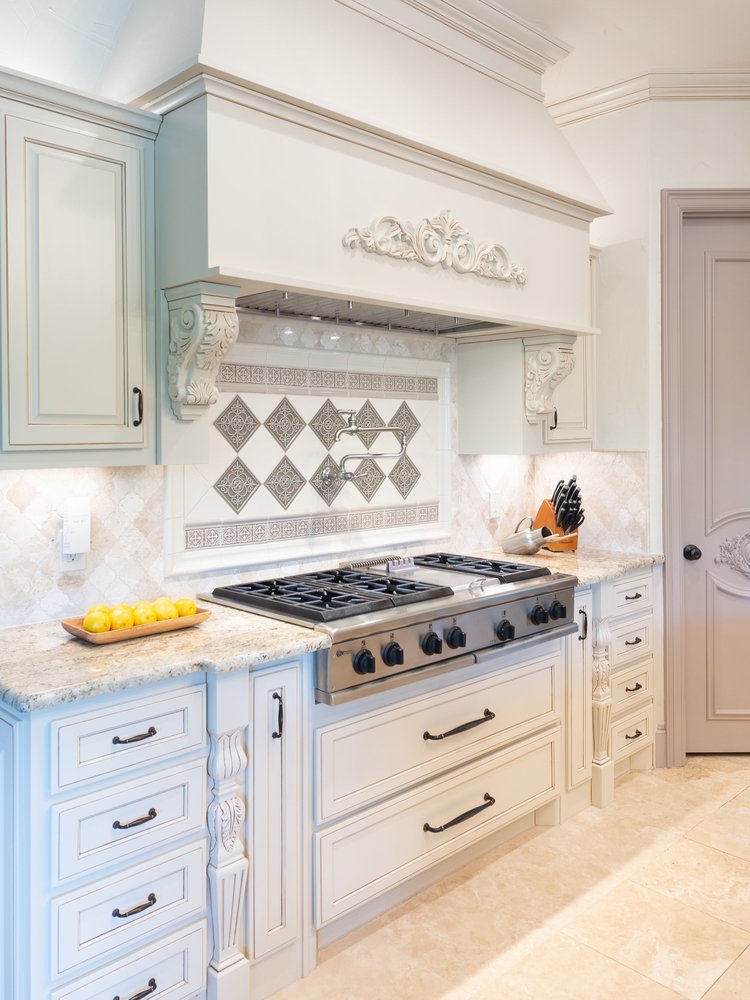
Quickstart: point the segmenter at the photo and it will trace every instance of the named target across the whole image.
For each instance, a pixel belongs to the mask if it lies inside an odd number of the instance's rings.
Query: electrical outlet
[[[63,551],[63,534],[62,530],[58,532],[57,541],[58,563],[58,569],[62,572],[78,572],[85,569],[86,561],[86,553],[78,553],[68,554]]]

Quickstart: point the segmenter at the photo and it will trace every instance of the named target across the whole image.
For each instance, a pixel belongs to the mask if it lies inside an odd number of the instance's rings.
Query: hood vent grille
[[[370,327],[397,332],[440,334],[456,336],[494,332],[510,331],[515,328],[506,324],[477,321],[464,318],[383,305],[376,305],[278,290],[273,290],[254,294],[238,299],[237,305],[242,309],[268,315],[326,321],[341,325]]]

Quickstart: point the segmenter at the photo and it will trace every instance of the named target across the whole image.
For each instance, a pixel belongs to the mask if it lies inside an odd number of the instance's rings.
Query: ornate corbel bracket
[[[195,282],[191,284],[165,289],[164,293],[169,305],[169,346],[168,375],[169,393],[172,409],[178,419],[187,421],[196,419],[218,400],[217,378],[221,361],[237,337],[239,329],[235,301],[240,292],[240,287],[206,282]]]
[[[535,424],[554,411],[553,394],[559,385],[573,370],[575,363],[573,348],[576,339],[575,335],[555,335],[523,338],[525,365],[525,396],[526,416],[529,423]]]

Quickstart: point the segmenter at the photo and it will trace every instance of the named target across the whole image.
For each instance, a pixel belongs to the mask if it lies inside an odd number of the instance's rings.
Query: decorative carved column
[[[593,640],[592,697],[593,735],[592,802],[601,808],[614,800],[614,764],[611,754],[611,719],[612,707],[611,684],[611,666],[609,658],[609,647],[611,639],[608,619],[597,619],[594,625]]]
[[[181,420],[194,420],[218,400],[217,378],[221,361],[237,337],[239,329],[235,300],[240,291],[239,287],[206,282],[196,282],[186,285],[164,289],[169,306],[169,349],[168,372],[169,393],[173,412]]]
[[[525,361],[525,394],[526,416],[529,423],[535,424],[554,411],[553,394],[557,387],[573,370],[575,363],[573,348],[576,339],[574,335],[523,337]]]

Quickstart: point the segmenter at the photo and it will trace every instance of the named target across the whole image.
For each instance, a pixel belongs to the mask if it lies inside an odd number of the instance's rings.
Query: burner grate
[[[550,568],[500,560],[467,557],[448,553],[433,553],[413,558],[416,565],[487,576],[496,578],[504,583],[511,583],[551,575]]]

